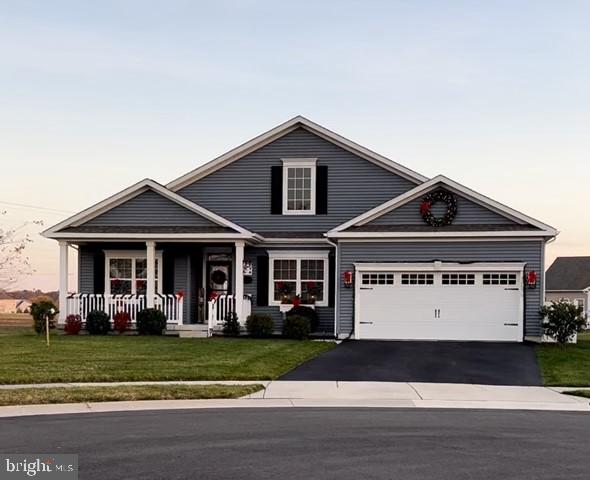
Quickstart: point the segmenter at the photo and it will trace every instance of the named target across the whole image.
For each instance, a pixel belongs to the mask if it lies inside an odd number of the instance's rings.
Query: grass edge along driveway
[[[53,335],[50,348],[46,347],[42,337],[29,333],[12,333],[4,331],[0,336],[0,384],[58,383],[63,382],[159,381],[200,380],[273,380],[302,363],[334,347],[332,342],[297,341],[280,339],[218,338],[201,339],[170,337],[120,336],[75,336]]]
[[[262,389],[263,385],[126,385],[124,386],[69,387],[35,388],[21,388],[0,390],[0,406],[74,403],[87,402],[131,401],[148,400],[221,399],[233,399],[254,393]]]
[[[555,344],[545,344],[536,346],[537,359],[545,386],[559,386],[590,387],[590,332],[584,332],[578,335],[578,342],[575,344],[570,344],[563,346]]]

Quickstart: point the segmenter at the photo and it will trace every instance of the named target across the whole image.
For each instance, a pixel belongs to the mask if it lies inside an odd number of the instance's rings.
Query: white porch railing
[[[145,295],[116,295],[94,294],[74,294],[67,297],[67,315],[73,314],[79,315],[84,323],[89,312],[96,310],[105,311],[112,320],[117,312],[126,312],[130,315],[131,323],[135,323],[137,318],[137,313],[145,308],[147,304]],[[161,295],[157,294],[154,299],[154,307],[159,309],[165,314],[168,324],[182,324],[183,318],[183,297],[178,295],[166,294]]]
[[[208,314],[207,316],[209,333],[216,327],[224,324],[227,314],[235,311],[235,295],[219,295],[216,299],[208,301]],[[245,326],[246,320],[251,313],[251,295],[244,295],[243,303],[242,314],[238,314],[239,322],[242,326]]]

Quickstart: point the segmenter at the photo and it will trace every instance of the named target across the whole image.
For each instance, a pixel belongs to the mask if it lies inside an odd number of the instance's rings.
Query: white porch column
[[[68,262],[68,247],[69,245],[67,241],[59,241],[60,255],[59,254],[60,262],[60,266],[59,301],[58,310],[59,308],[58,324],[64,324],[67,316],[67,306],[68,284],[69,277]]]
[[[244,324],[246,320],[243,316],[244,283],[243,269],[244,255],[244,241],[236,241],[235,244],[235,307],[240,323]]]
[[[147,308],[154,308],[155,302],[155,292],[156,294],[155,285],[155,241],[146,241],[147,255],[147,273],[146,296],[146,304]]]

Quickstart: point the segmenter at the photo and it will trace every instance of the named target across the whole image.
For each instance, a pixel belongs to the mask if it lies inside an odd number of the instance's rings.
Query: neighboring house
[[[590,256],[584,257],[558,257],[546,272],[546,301],[557,301],[563,299],[574,303],[584,308],[586,318],[589,318],[590,304]]]
[[[18,299],[12,298],[7,295],[3,295],[0,299],[0,313],[12,313],[10,314],[19,313],[28,313],[31,305],[30,301],[23,299]]]
[[[45,231],[43,235],[60,241],[60,322],[68,312],[84,315],[95,307],[112,313],[125,308],[134,318],[137,309],[154,306],[165,311],[171,329],[201,329],[208,332],[220,325],[227,311],[236,311],[242,325],[250,312],[272,315],[278,330],[294,294],[317,310],[320,321],[318,334],[340,338],[517,341],[542,338],[539,309],[544,299],[543,275],[545,243],[557,235],[557,230],[445,177],[427,178],[304,118],[296,117],[165,185],[145,179]],[[66,299],[68,246],[76,245],[79,259],[79,293]]]

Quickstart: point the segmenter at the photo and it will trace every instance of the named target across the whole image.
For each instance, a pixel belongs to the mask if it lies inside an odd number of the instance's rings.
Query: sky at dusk
[[[431,178],[440,173],[561,230],[561,235],[547,248],[548,265],[556,255],[590,255],[590,219],[588,201],[590,169],[590,2],[581,1],[300,1],[296,2],[244,1],[103,1],[99,2],[2,0],[0,4],[0,160],[3,168],[0,201],[2,228],[14,228],[28,221],[44,220],[45,228],[144,178],[167,182],[288,119],[299,114]],[[33,225],[24,228],[34,240],[27,251],[37,272],[20,280],[16,287],[57,289],[58,243],[38,237],[40,227]],[[71,279],[75,281],[75,256],[72,251]]]

